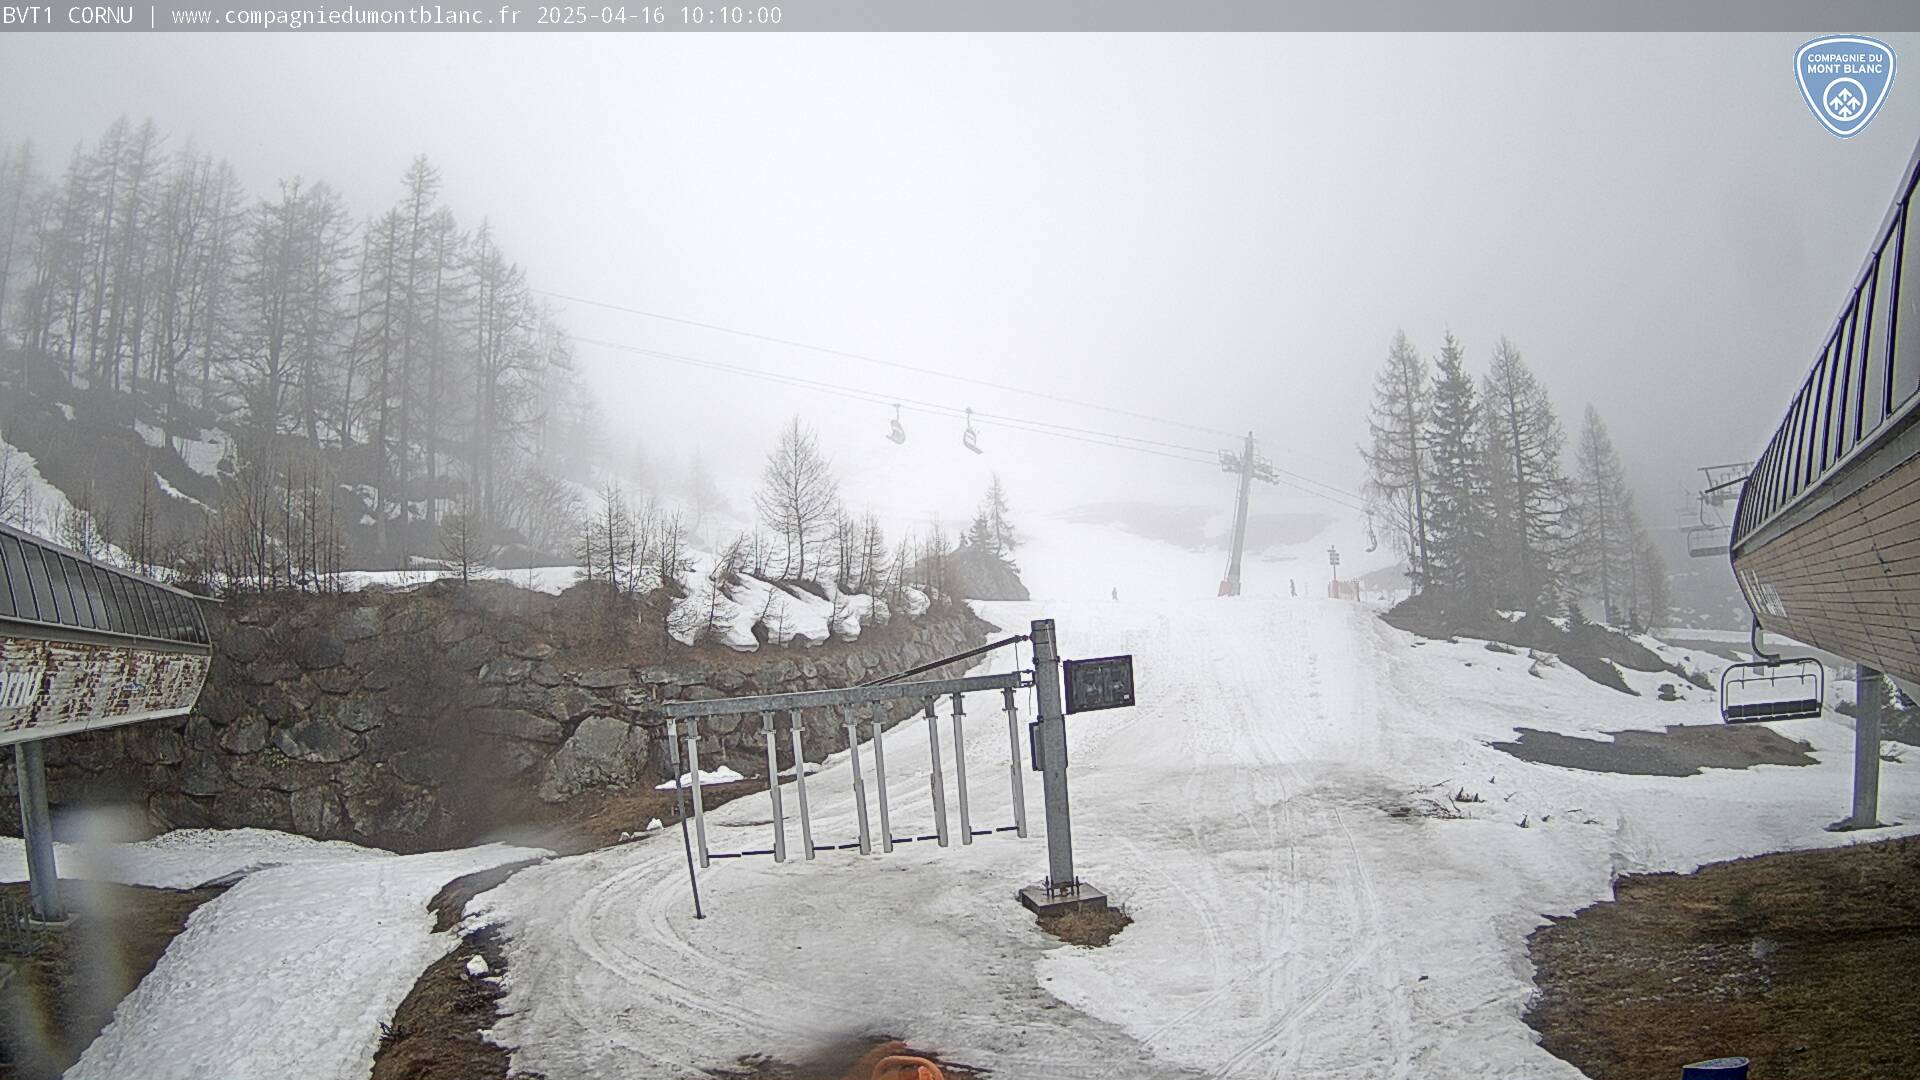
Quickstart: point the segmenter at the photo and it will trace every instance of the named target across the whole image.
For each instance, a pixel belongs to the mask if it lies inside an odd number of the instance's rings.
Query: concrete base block
[[[1043,884],[1036,884],[1021,889],[1017,894],[1020,902],[1039,916],[1057,915],[1084,909],[1103,910],[1108,906],[1106,894],[1083,881],[1076,886],[1071,886],[1064,889],[1051,890]]]

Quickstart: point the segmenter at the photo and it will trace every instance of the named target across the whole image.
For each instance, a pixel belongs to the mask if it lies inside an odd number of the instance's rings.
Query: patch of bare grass
[[[1689,1062],[1727,1055],[1749,1057],[1756,1077],[1779,1080],[1920,1076],[1920,1002],[1911,989],[1920,955],[1920,839],[1908,838],[1822,850],[1782,853],[1705,866],[1694,874],[1629,875],[1616,882],[1615,897],[1537,930],[1528,941],[1540,991],[1526,1017],[1546,1048],[1596,1080],[1631,1080],[1675,1076]]]
[[[1042,916],[1037,921],[1043,931],[1069,944],[1085,947],[1104,947],[1134,920],[1124,906],[1111,905],[1103,908],[1082,907],[1061,914]]]

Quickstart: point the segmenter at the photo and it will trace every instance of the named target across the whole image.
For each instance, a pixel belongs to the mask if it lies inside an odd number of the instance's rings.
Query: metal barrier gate
[[[786,734],[795,766],[793,781],[800,854],[809,861],[822,851],[853,850],[872,855],[877,841],[871,823],[857,707],[907,700],[921,701],[928,729],[934,833],[896,836],[892,827],[881,714],[870,717],[872,769],[878,816],[877,848],[884,854],[899,844],[933,841],[946,848],[956,831],[963,846],[978,837],[1007,832],[1028,835],[1016,691],[1033,685],[1031,670],[1011,673],[694,702],[673,702],[658,708],[667,719],[671,763],[678,787],[689,776],[696,858],[702,868],[717,860],[765,855],[784,863],[789,857],[788,815],[779,766],[779,713],[789,715]],[[711,716],[758,716],[766,755],[771,826],[770,847],[716,853],[709,848],[700,780],[700,719]],[[836,710],[847,741],[858,838],[854,842],[815,844],[809,798],[803,715],[809,709]],[[1011,752],[1008,772],[1014,819],[1009,825],[975,829],[971,818],[965,752],[966,693],[1000,690]],[[941,696],[951,698],[952,762],[958,817],[956,830],[949,819],[946,768],[936,707]]]
[[[701,915],[696,866],[708,867],[713,860],[765,856],[784,863],[790,856],[785,799],[778,766],[778,714],[787,713],[801,854],[809,861],[820,851],[857,850],[863,855],[874,854],[876,835],[870,819],[856,708],[902,701],[920,701],[928,727],[934,833],[894,836],[890,812],[882,717],[870,716],[878,849],[883,855],[899,844],[931,841],[947,848],[956,832],[964,846],[978,837],[1010,832],[1028,836],[1023,761],[1042,773],[1048,850],[1048,877],[1018,892],[1021,901],[1038,912],[1085,906],[1105,907],[1105,895],[1074,875],[1066,775],[1066,713],[1133,705],[1131,656],[1066,662],[1066,695],[1052,620],[1035,620],[1030,635],[1013,637],[857,687],[698,701],[675,701],[645,707],[646,717],[665,720],[677,804],[691,787],[692,814],[679,811],[696,916]],[[766,754],[771,827],[770,847],[728,852],[710,851],[700,781],[701,719],[719,716],[758,717]],[[849,843],[815,844],[807,782],[803,720],[806,710],[835,710],[846,736],[859,839]],[[965,694],[999,691],[1010,751],[1008,774],[1014,817],[1013,823],[976,829],[971,819],[965,751]],[[900,680],[1022,641],[1033,643],[1033,668],[1008,673],[915,681]],[[950,826],[944,761],[936,705],[941,697],[951,698],[952,760],[958,822]],[[1037,716],[1028,726],[1029,755],[1023,755],[1016,692],[1029,686],[1035,691]]]

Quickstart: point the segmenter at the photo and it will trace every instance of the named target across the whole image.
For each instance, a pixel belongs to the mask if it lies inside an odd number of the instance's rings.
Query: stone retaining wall
[[[593,789],[655,783],[667,776],[663,733],[638,722],[646,702],[842,687],[975,647],[991,628],[962,606],[869,628],[859,641],[763,648],[757,653],[677,646],[647,624],[648,609],[573,590],[557,598],[490,581],[464,586],[446,581],[403,593],[254,597],[208,606],[216,660],[193,715],[51,740],[46,749],[55,806],[86,802],[136,804],[157,827],[263,827],[414,851],[462,843],[512,825],[533,800],[561,804]],[[704,749],[751,776],[765,773],[758,724],[717,722]],[[845,747],[838,721],[825,716],[806,719],[810,758]],[[17,827],[17,806],[1,799],[0,822]],[[0,782],[12,785],[10,758]]]

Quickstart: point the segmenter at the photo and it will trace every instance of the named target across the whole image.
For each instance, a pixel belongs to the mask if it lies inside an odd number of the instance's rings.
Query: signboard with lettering
[[[1129,707],[1135,705],[1132,659],[1131,655],[1064,661],[1065,689],[1065,710],[1068,714],[1114,708]]]
[[[201,654],[0,636],[0,746],[105,726],[185,714],[193,707],[207,673],[210,658]]]

